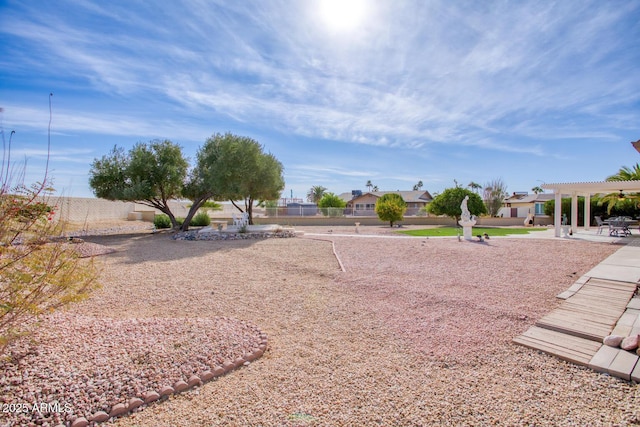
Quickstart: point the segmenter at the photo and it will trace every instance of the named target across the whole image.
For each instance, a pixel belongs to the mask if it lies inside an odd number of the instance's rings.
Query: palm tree
[[[608,177],[605,181],[623,181],[636,180],[640,180],[640,164],[636,163],[636,165],[632,168],[624,166],[615,174]]]
[[[371,187],[373,187],[372,181],[370,180],[368,180],[365,186],[368,188],[369,192],[371,192]]]
[[[543,193],[544,191],[541,187],[537,186],[536,186],[531,189],[535,194]]]
[[[413,191],[418,191],[423,187],[423,183],[420,179],[417,184],[413,186]]]
[[[307,201],[317,204],[319,201],[325,194],[327,190],[328,189],[322,186],[318,185],[316,186],[312,186],[308,192],[307,193]]]
[[[378,186],[373,186],[373,191],[375,192],[379,191],[379,190]]]
[[[601,198],[599,204],[607,204],[607,211],[610,215],[612,209],[617,205],[623,204],[627,200],[631,200],[640,203],[640,194],[638,193],[625,195],[622,192],[618,193],[610,193]],[[616,174],[607,177],[606,181],[621,181],[640,180],[640,164],[636,163],[636,165],[632,167],[623,166]]]
[[[479,193],[479,190],[482,189],[482,185],[479,184],[473,181],[472,181],[466,186],[468,187],[473,191],[477,193]]]

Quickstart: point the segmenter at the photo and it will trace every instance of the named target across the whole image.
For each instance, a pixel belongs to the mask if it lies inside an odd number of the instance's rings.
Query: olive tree
[[[272,154],[263,152],[263,146],[253,139],[228,133],[224,134],[216,134],[209,138],[198,153],[198,160],[193,179],[200,191],[208,188],[217,199],[228,199],[241,212],[246,212],[249,216],[249,224],[253,224],[253,206],[256,201],[277,199],[284,188],[283,166]],[[239,200],[244,200],[244,209],[237,204]]]
[[[376,202],[375,207],[375,211],[381,221],[389,221],[391,227],[393,227],[394,222],[401,221],[407,208],[407,205],[403,198],[399,194],[393,193],[388,193],[380,197]]]
[[[173,227],[178,228],[178,223],[168,204],[169,200],[182,197],[184,183],[187,176],[188,164],[182,153],[181,147],[168,140],[154,140],[147,143],[137,143],[127,154],[122,147],[115,146],[109,154],[105,155],[100,159],[95,159],[91,166],[89,184],[97,197],[109,200],[132,201],[157,209],[169,216]]]
[[[486,207],[479,195],[472,191],[459,187],[446,189],[432,200],[427,206],[427,211],[435,215],[445,215],[454,218],[457,224],[460,218],[462,212],[461,208],[461,204],[465,196],[469,196],[467,204],[470,214],[478,216],[486,213]]]

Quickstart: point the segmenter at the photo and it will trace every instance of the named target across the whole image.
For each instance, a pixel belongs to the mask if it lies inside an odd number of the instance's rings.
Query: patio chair
[[[601,217],[602,216],[594,216],[595,221],[598,227],[598,234],[601,234],[603,228],[608,228],[608,224],[603,221]]]

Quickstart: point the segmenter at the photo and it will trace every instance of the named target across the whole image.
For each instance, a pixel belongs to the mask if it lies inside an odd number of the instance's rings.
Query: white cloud
[[[56,110],[55,131],[129,135],[172,136],[178,128],[185,138],[199,140],[217,130],[210,122],[225,123],[307,137],[380,147],[402,147],[420,151],[433,144],[480,148],[498,152],[553,156],[548,141],[572,138],[616,138],[618,134],[607,127],[630,129],[638,115],[624,110],[640,100],[636,69],[640,53],[614,29],[630,14],[638,14],[637,5],[593,2],[516,3],[376,2],[366,22],[347,38],[329,32],[314,14],[316,3],[291,1],[235,2],[194,0],[137,10],[134,5],[115,5],[106,9],[98,3],[79,1],[75,4],[89,13],[86,24],[56,10],[9,19],[3,31],[30,44],[41,46],[35,59],[19,58],[41,69],[52,68],[59,76],[74,75],[82,87],[124,104],[140,102],[140,111]],[[14,124],[40,129],[48,118],[45,113],[25,104],[11,113]],[[113,29],[106,38],[98,29]],[[580,114],[579,124],[566,119]]]

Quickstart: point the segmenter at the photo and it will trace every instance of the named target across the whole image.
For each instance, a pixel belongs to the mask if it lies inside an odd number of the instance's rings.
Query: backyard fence
[[[53,207],[55,213],[54,220],[88,223],[99,221],[120,220],[138,220],[153,221],[154,215],[161,214],[158,210],[133,202],[110,201],[95,198],[62,197],[50,196],[39,200]],[[381,223],[373,209],[331,208],[318,208],[314,205],[301,204],[300,206],[274,207],[263,208],[255,207],[253,212],[256,223],[306,224],[321,225],[352,224],[356,222],[375,224]],[[405,224],[428,225],[454,225],[453,219],[428,215],[420,208],[408,208],[401,222]],[[496,218],[480,217],[477,225],[508,226],[522,226],[525,218]],[[208,214],[212,219],[229,220],[240,212],[229,203],[223,203],[221,210],[209,210]],[[170,201],[170,208],[177,217],[185,217],[192,202],[188,201]],[[547,225],[553,223],[553,218],[548,216],[535,216],[535,225]]]

